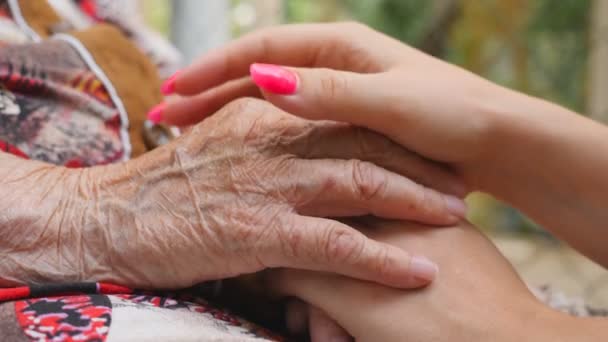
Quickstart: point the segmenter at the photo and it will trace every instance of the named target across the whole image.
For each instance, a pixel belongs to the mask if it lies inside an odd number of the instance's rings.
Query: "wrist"
[[[474,189],[484,191],[499,197],[509,197],[508,192],[513,189],[513,185],[520,185],[528,179],[534,179],[534,174],[539,171],[538,165],[544,156],[554,154],[559,155],[559,142],[564,140],[564,132],[575,127],[580,116],[554,104],[496,85],[492,85],[491,90],[486,92],[476,100],[473,112],[485,118],[485,127],[483,138],[480,142],[484,147],[478,158],[466,166],[469,177],[468,181]]]
[[[96,280],[106,281],[137,288],[164,287],[172,288],[185,283],[183,269],[173,267],[181,262],[185,250],[177,247],[179,238],[171,241],[158,240],[170,230],[188,226],[193,220],[195,208],[190,201],[191,178],[182,168],[181,161],[175,154],[175,147],[169,145],[147,153],[141,157],[124,163],[95,168],[92,174],[95,186],[95,218],[104,225],[97,228],[96,238],[106,248],[95,257],[103,261],[103,269],[108,269],[108,273],[98,273],[94,275]],[[165,270],[173,268],[175,272],[170,274]],[[173,244],[174,249],[168,249],[168,244]]]
[[[509,313],[512,316],[506,324],[500,324],[501,328],[499,334],[492,340],[501,341],[534,341],[543,342],[566,341],[586,341],[580,338],[585,336],[584,322],[579,318],[555,310],[539,302],[535,299],[531,299],[526,305],[515,312],[512,307]],[[483,337],[479,340],[488,340]]]
[[[551,310],[551,315],[547,315],[546,322],[542,325],[542,329],[537,329],[537,338],[529,340],[542,341],[569,341],[586,342],[607,340],[608,336],[608,323],[605,318],[576,317],[564,313]]]
[[[469,188],[474,191],[485,191],[490,192],[488,188],[494,181],[493,169],[503,169],[509,163],[503,159],[503,150],[513,135],[517,135],[516,122],[517,118],[512,108],[514,99],[521,101],[516,93],[505,88],[483,80],[484,84],[478,84],[466,98],[464,110],[469,117],[469,121],[474,129],[470,129],[467,134],[469,140],[475,143],[469,145],[468,149],[472,151],[471,155],[456,162],[455,166],[465,180]]]
[[[0,187],[0,197],[3,198],[0,211],[0,254],[5,257],[0,265],[0,283],[14,285],[19,284],[78,280],[80,275],[79,267],[82,263],[74,261],[69,254],[76,251],[71,249],[78,238],[79,231],[74,229],[78,220],[74,215],[83,201],[82,190],[79,184],[80,171],[55,166],[39,162],[25,160],[2,154],[0,164],[0,176],[2,180]]]

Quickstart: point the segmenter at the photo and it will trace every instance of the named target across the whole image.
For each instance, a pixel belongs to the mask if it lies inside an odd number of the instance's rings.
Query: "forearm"
[[[128,188],[133,174],[127,171],[132,163],[86,168],[70,169],[35,161],[21,159],[0,152],[0,258],[0,287],[28,283],[95,281],[108,281],[131,285],[129,280],[138,275],[125,269],[130,264],[123,253],[127,246],[134,250],[144,245],[133,242],[137,240],[136,220],[125,212],[132,208],[122,194],[113,191],[118,188]]]
[[[485,108],[497,121],[491,139],[494,143],[484,158],[482,169],[473,181],[482,189],[512,204],[589,256],[608,266],[608,251],[597,240],[608,237],[608,128],[559,106],[544,101],[507,91],[496,98],[491,108]]]
[[[194,228],[189,226],[197,218],[194,206],[188,201],[192,196],[187,178],[171,149],[161,148],[129,162],[89,168],[69,169],[35,161],[21,159],[0,152],[0,258],[0,287],[29,283],[95,281],[106,281],[140,288],[162,283],[164,287],[179,287],[183,284],[190,285],[192,276],[184,273],[192,268],[174,266],[182,264],[194,265],[208,258],[201,243],[197,254],[191,253],[183,246],[195,240]],[[182,208],[192,208],[190,213]]]

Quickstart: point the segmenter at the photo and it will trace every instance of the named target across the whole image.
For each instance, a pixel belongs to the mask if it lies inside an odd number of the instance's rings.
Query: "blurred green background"
[[[349,20],[357,20],[438,57],[459,65],[494,82],[558,103],[581,113],[587,112],[591,90],[589,76],[594,70],[590,56],[593,47],[592,36],[592,14],[595,8],[591,0],[351,0],[227,0],[229,20],[229,35],[236,37],[256,28],[283,23],[302,22],[327,22]],[[472,209],[470,219],[479,226],[487,230],[522,234],[547,235],[517,211],[485,195],[475,194],[469,200]],[[164,0],[143,1],[148,20],[159,30],[169,35],[172,5],[176,3]]]

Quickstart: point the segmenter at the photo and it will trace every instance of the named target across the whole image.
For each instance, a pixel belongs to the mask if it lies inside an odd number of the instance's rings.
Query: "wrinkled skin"
[[[417,184],[398,174],[404,174],[421,183],[452,193],[462,192],[458,181],[450,172],[403,149],[386,139],[369,131],[331,122],[311,122],[291,116],[262,101],[246,99],[232,103],[172,143],[126,163],[88,169],[70,170],[22,160],[3,154],[0,169],[3,175],[0,227],[0,277],[5,285],[28,282],[102,280],[142,288],[175,288],[189,286],[202,281],[253,272],[269,267],[289,267],[335,272],[398,287],[418,287],[430,282],[432,275],[415,273],[410,266],[415,257],[400,249],[374,241],[346,225],[323,217],[373,214],[390,218],[404,218],[440,225],[453,224],[460,219],[446,205],[454,198]]]

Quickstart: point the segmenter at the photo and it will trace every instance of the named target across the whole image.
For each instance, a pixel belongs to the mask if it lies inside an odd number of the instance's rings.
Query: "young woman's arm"
[[[493,139],[497,145],[484,157],[481,171],[475,173],[475,182],[482,189],[512,204],[582,252],[603,265],[608,266],[608,251],[602,242],[608,240],[608,127],[551,103],[500,88],[489,102],[492,106],[483,108],[488,116],[495,120]]]
[[[435,282],[425,289],[412,291],[390,289],[383,286],[328,274],[285,270],[277,271],[271,279],[283,294],[298,297],[324,311],[359,341],[537,341],[595,341],[608,339],[608,320],[588,319],[571,317],[548,308],[536,300],[505,259],[487,239],[473,227],[465,223],[451,228],[436,230],[405,223],[375,221],[365,225],[364,231],[372,237],[412,251],[424,251],[438,262],[441,270]]]

